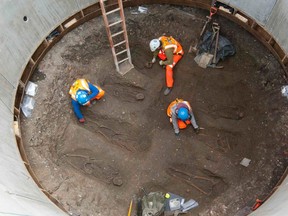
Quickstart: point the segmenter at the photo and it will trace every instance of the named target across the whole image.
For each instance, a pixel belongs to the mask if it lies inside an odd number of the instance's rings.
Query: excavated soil
[[[167,5],[149,5],[147,14],[137,12],[137,8],[126,8],[125,13],[131,52],[134,68],[122,77],[116,72],[102,17],[96,18],[82,25],[69,33],[49,51],[30,80],[38,84],[35,107],[31,118],[21,117],[22,136],[30,163],[42,186],[54,197],[73,215],[90,216],[112,216],[127,215],[130,200],[134,200],[135,205],[138,198],[143,196],[143,187],[147,192],[154,191],[170,192],[180,195],[186,199],[195,199],[200,205],[185,215],[217,216],[246,215],[257,198],[264,199],[276,185],[287,166],[287,140],[288,99],[281,95],[281,86],[285,85],[284,72],[277,61],[264,46],[239,26],[217,15],[213,19],[221,25],[221,34],[229,39],[236,47],[236,54],[219,63],[224,69],[201,68],[195,63],[193,54],[188,53],[189,46],[198,36],[209,12],[197,9]],[[148,44],[151,39],[165,34],[174,36],[184,47],[185,55],[175,68],[175,87],[169,96],[162,95],[165,85],[165,73],[163,68],[156,64],[150,69],[145,68],[145,63],[152,58]],[[71,85],[76,78],[87,78],[93,83],[100,85],[106,92],[105,96],[92,107],[81,109],[87,121],[83,124],[79,123],[73,113],[68,92]],[[181,131],[180,136],[175,136],[166,113],[167,105],[176,98],[183,98],[191,103],[197,122],[203,128],[198,136],[191,127]],[[239,164],[244,157],[252,160],[247,168]],[[140,93],[144,95],[144,100],[137,99]],[[136,212],[136,205],[133,206],[133,216]]]

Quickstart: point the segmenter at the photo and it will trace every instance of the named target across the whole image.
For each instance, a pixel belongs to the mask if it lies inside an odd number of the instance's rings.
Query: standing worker
[[[166,37],[168,36],[162,36],[158,39],[154,39],[150,41],[150,49],[152,53],[153,51],[153,58],[151,62],[154,63],[156,62],[156,58],[157,56],[161,59],[159,62],[160,65],[166,67],[166,85],[167,87],[164,92],[164,95],[168,95],[171,91],[173,87],[173,69],[177,63],[182,57],[184,53],[182,47],[179,42],[177,42],[172,36]]]
[[[70,89],[69,94],[71,95],[73,110],[80,123],[84,123],[85,121],[80,109],[81,106],[89,106],[97,101],[94,100],[98,100],[100,99],[104,96],[105,92],[99,87],[90,83],[90,81],[86,79],[77,79],[72,85]]]
[[[174,128],[175,135],[179,135],[180,132],[179,129],[184,129],[188,126],[186,125],[192,124],[193,128],[197,135],[199,133],[200,129],[196,122],[192,109],[189,103],[189,102],[182,100],[184,99],[178,99],[177,97],[177,99],[170,103],[170,104],[167,109],[167,114],[169,118],[170,116],[170,121],[173,125],[173,130]]]

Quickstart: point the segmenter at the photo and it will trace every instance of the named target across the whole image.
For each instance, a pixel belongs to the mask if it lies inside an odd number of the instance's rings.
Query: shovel
[[[202,29],[198,40],[196,40],[196,42],[194,46],[192,45],[191,44],[188,52],[189,53],[196,53],[196,55],[198,51],[199,41],[201,41],[202,36],[206,29],[207,25],[211,20],[211,17],[210,16],[206,16],[207,20],[206,20],[204,25]]]
[[[200,67],[205,68],[209,67],[214,68],[223,68],[223,66],[216,66],[218,46],[219,37],[220,25],[219,27],[218,23],[213,23],[212,30],[213,28],[213,33],[212,37],[208,50],[208,52],[200,53],[202,54],[198,55],[194,58],[195,61]],[[216,40],[215,42],[215,47],[214,54],[211,54],[210,51],[214,40]],[[216,39],[215,38],[216,36]]]
[[[194,59],[197,64],[201,67],[203,68],[207,68],[208,65],[212,65],[211,64],[213,58],[213,54],[208,53],[204,52],[206,53],[202,53],[199,55],[197,55]]]
[[[209,52],[211,49],[213,43],[215,39],[215,36],[217,40],[217,35],[219,32],[220,27],[219,26],[217,23],[213,23],[212,30],[213,28],[213,33],[210,44],[209,44],[208,48],[208,52],[204,52],[199,55],[196,55],[196,57],[194,59],[197,64],[201,67],[203,68],[207,68],[209,64],[210,66],[212,63],[213,58],[215,58],[214,55]]]
[[[210,15],[205,17],[208,19],[206,20],[204,25],[199,36],[199,40],[196,40],[195,45],[190,45],[190,47],[188,53],[196,53],[196,55],[197,55],[199,43],[200,42],[203,35],[206,29],[207,25],[211,20],[213,15],[217,12],[217,8],[215,7],[211,7],[210,10]]]
[[[211,63],[208,65],[206,66],[209,67],[219,69],[223,68],[223,66],[218,66],[216,65],[217,61],[218,43],[219,45],[219,36],[220,26],[217,25],[217,30],[216,37],[215,46],[214,53],[213,57],[212,64]]]

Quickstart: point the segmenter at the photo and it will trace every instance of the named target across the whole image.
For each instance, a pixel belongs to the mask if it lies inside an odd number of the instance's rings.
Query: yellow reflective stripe
[[[82,88],[81,87],[90,92],[89,86],[87,80],[85,79],[81,79],[79,80],[81,83],[82,84],[78,87]]]
[[[177,45],[173,44],[169,45],[166,45],[164,49],[167,50],[165,49],[173,48],[174,49],[173,53],[175,53],[177,50]]]
[[[93,85],[98,89],[99,93],[103,91],[103,89],[96,85]]]
[[[69,93],[74,101],[75,99],[76,101],[75,95],[76,97],[75,92],[75,88],[74,84],[75,84],[74,82],[69,91]]]
[[[174,61],[172,64],[166,66],[168,66],[172,68],[176,65],[176,64]]]
[[[178,54],[183,54],[183,50],[182,49],[178,52],[176,53]]]
[[[75,98],[76,96],[73,90],[72,91],[72,87],[69,92],[69,93],[74,101],[75,100],[77,99]]]

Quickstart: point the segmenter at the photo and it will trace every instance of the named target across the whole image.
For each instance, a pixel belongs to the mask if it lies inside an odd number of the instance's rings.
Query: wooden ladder
[[[105,0],[100,0],[99,2],[100,4],[103,18],[109,41],[111,47],[115,65],[117,71],[122,75],[126,74],[129,71],[134,67],[132,63],[127,33],[125,20],[124,11],[123,7],[122,0],[118,0],[118,7],[107,12],[106,11]],[[112,19],[117,19],[115,20]],[[120,31],[119,29],[120,26]]]

